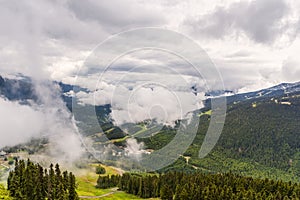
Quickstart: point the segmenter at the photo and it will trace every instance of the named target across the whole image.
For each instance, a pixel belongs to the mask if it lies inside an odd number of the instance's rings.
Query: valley
[[[299,132],[300,106],[300,83],[284,84],[255,92],[227,96],[227,112],[225,124],[222,134],[213,150],[204,158],[199,159],[198,154],[207,131],[212,113],[210,106],[210,99],[219,97],[209,97],[204,101],[205,107],[192,113],[200,119],[199,128],[193,141],[186,151],[172,164],[155,172],[163,174],[171,172],[217,174],[222,173],[233,173],[237,175],[261,179],[280,180],[285,182],[300,183],[300,137]],[[164,147],[174,138],[181,121],[177,121],[174,127],[160,124],[153,121],[144,121],[134,124],[124,124],[118,128],[109,117],[111,112],[110,105],[95,106],[95,111],[98,119],[97,124],[93,121],[82,111],[77,124],[84,136],[93,142],[93,146],[100,149],[104,146],[113,144],[117,149],[112,158],[122,152],[126,146],[129,138],[135,138],[138,143],[143,145],[142,155],[150,154]],[[141,199],[137,196],[120,191],[117,186],[105,189],[96,188],[98,176],[95,172],[95,167],[100,164],[106,168],[106,174],[100,176],[121,175],[131,171],[129,165],[121,164],[114,159],[99,161],[88,151],[84,153],[88,158],[84,164],[78,162],[73,170],[76,175],[78,196],[82,199]],[[41,158],[39,154],[47,149],[48,143],[47,138],[34,138],[30,141],[16,146],[1,148],[0,175],[4,177],[6,172],[13,167],[13,163],[16,158]],[[27,83],[25,93],[18,90],[1,89],[2,95],[13,100],[21,99],[24,104],[34,99],[33,91]],[[73,87],[59,83],[62,90],[62,96],[68,109],[72,111],[72,100],[64,94],[70,92]],[[1,87],[9,87],[12,81],[4,82]],[[80,105],[76,108],[84,110],[86,105]],[[136,168],[133,172],[140,173],[142,169]],[[98,130],[100,124],[101,131]]]

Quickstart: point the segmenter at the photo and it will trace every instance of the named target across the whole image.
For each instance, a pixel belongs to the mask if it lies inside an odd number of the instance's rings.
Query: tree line
[[[266,168],[253,171],[253,169],[241,170],[252,176],[258,171],[265,174],[265,169],[270,168],[281,170],[282,173],[291,172],[296,176],[292,180],[300,177],[300,163],[297,158],[300,147],[299,120],[300,116],[300,97],[277,96],[278,101],[284,100],[292,103],[291,106],[276,103],[269,98],[264,98],[244,101],[237,103],[231,103],[227,105],[226,121],[220,137],[217,144],[209,155],[203,159],[199,159],[199,151],[207,132],[210,122],[211,115],[206,114],[200,115],[200,122],[196,136],[193,142],[183,155],[191,157],[190,163],[196,167],[205,169],[216,172],[223,171],[229,172],[230,170],[234,171],[235,166],[228,163],[221,163],[224,158],[234,159],[239,162],[250,162],[250,164],[256,163]],[[160,149],[170,142],[176,134],[176,125],[174,130],[167,131],[163,130],[151,137],[137,139],[140,142],[144,142],[145,148],[157,150]],[[166,169],[160,170],[162,172],[174,168],[180,169],[183,166],[175,166],[175,163]],[[222,155],[217,160],[212,153]],[[209,108],[205,108],[200,112],[206,113]],[[203,160],[211,160],[214,162],[203,162]],[[275,177],[273,175],[268,177]]]
[[[61,172],[58,164],[55,165],[51,164],[49,169],[45,169],[38,164],[34,164],[33,162],[28,159],[26,162],[23,160],[18,161],[17,159],[15,162],[15,166],[14,170],[10,171],[7,182],[7,187],[9,191],[11,196],[17,199],[28,200],[40,200],[44,199],[51,200],[77,200],[79,199],[75,189],[76,189],[76,182],[75,177],[72,173],[67,171]]]
[[[125,173],[121,177],[120,175],[104,176],[99,176],[97,183],[97,187],[100,188],[119,187],[119,189],[131,194],[137,195],[142,198],[155,198],[159,197],[164,200],[199,200],[203,199],[212,200],[232,200],[236,199],[271,200],[275,200],[300,199],[300,185],[296,183],[278,181],[267,179],[256,179],[249,177],[245,177],[231,173],[221,174],[207,174],[198,172],[194,173],[174,172],[169,172],[165,174],[150,174],[146,175]]]

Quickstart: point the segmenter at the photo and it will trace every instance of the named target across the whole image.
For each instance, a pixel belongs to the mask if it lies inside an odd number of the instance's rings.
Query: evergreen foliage
[[[24,160],[15,160],[15,169],[9,173],[7,184],[10,195],[16,199],[29,200],[40,200],[44,199],[51,200],[79,200],[78,196],[75,190],[76,186],[75,176],[70,172],[65,171],[61,173],[58,163],[54,167],[51,163],[49,170],[45,169],[38,164],[34,164],[33,162],[28,159],[26,163]]]
[[[299,199],[300,195],[300,185],[296,183],[270,180],[268,179],[255,179],[251,177],[245,177],[231,173],[221,174],[207,174],[198,172],[194,173],[174,172],[169,172],[162,175],[142,175],[125,173],[121,176],[99,176],[97,188],[105,188],[118,186],[122,190],[128,193],[136,195],[142,198],[154,198],[159,197],[163,200],[201,200],[199,199],[216,200],[253,199],[263,200],[267,199],[272,200],[295,199]]]
[[[97,186],[95,187],[103,189],[114,187],[116,187],[117,186],[120,180],[121,175],[110,175],[112,176],[106,175],[108,176],[99,176],[98,180],[97,181]]]
[[[231,171],[243,175],[251,176],[259,178],[282,179],[286,181],[300,182],[300,141],[299,127],[300,111],[300,93],[292,95],[279,96],[273,99],[269,98],[251,99],[240,102],[231,103],[227,105],[226,121],[218,142],[210,153],[204,158],[199,158],[199,151],[206,135],[210,122],[211,117],[208,108],[204,108],[199,115],[200,121],[197,133],[192,143],[184,154],[176,162],[158,172],[165,172],[171,170],[177,170],[192,171],[198,169],[204,172],[227,172]],[[138,138],[138,142],[143,142],[147,149],[159,150],[171,141],[176,134],[176,131],[163,129],[154,136],[146,138]],[[183,157],[190,156],[188,164]],[[282,102],[290,102],[291,105],[280,104]]]
[[[105,174],[106,172],[105,168],[99,165],[100,166],[96,166],[96,170],[95,168],[96,174]]]

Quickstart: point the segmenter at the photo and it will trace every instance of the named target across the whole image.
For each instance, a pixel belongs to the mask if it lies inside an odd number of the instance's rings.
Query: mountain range
[[[225,172],[230,171],[244,175],[250,175],[256,177],[266,177],[274,179],[281,179],[289,181],[300,181],[300,134],[299,130],[300,108],[300,82],[295,83],[284,83],[268,88],[256,91],[240,94],[233,94],[226,97],[227,101],[227,109],[225,125],[217,144],[211,152],[204,158],[199,158],[198,153],[209,125],[211,115],[210,104],[211,98],[218,98],[213,96],[220,92],[211,92],[204,101],[205,107],[194,112],[199,113],[200,122],[196,137],[186,152],[173,164],[160,170],[162,171],[175,170],[182,170],[187,171],[194,170],[198,170],[210,172]],[[98,125],[89,122],[89,117],[83,114],[81,127],[85,134],[96,142],[101,143],[101,135],[105,134],[111,142],[121,147],[125,145],[125,141],[128,136],[124,129],[116,126],[110,118],[110,105],[105,105],[101,106],[91,106],[96,112],[102,131],[99,135]],[[123,125],[137,134],[151,135],[148,137],[141,137],[136,140],[144,143],[147,149],[158,150],[170,142],[175,136],[177,126],[173,127],[164,126],[163,128],[157,129],[158,125],[154,123],[144,122],[136,124],[127,124]],[[0,95],[5,98],[11,101],[18,101],[23,104],[33,101],[37,101],[37,96],[34,87],[30,78],[11,79],[0,77]],[[61,96],[70,110],[72,109],[72,98],[66,94],[72,90],[74,86],[58,82],[54,82],[61,87]],[[75,85],[76,89],[86,90]],[[84,107],[89,105],[80,105]]]

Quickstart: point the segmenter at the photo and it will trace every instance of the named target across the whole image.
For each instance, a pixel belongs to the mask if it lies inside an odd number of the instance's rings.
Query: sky
[[[23,74],[40,78],[48,78],[56,80],[63,80],[75,74],[86,58],[97,45],[112,35],[135,28],[150,27],[162,28],[178,32],[190,38],[203,48],[221,73],[226,89],[242,92],[270,86],[282,82],[292,82],[299,81],[300,69],[299,65],[300,61],[297,53],[300,49],[299,33],[300,27],[300,3],[296,0],[270,0],[256,1],[242,0],[238,1],[234,0],[199,1],[195,0],[179,1],[156,0],[152,1],[140,0],[127,0],[97,1],[93,0],[81,1],[77,0],[47,1],[22,1],[13,0],[9,1],[1,1],[0,14],[1,27],[0,32],[0,74],[24,73]]]
[[[162,123],[170,123],[179,118],[183,118],[187,113],[203,106],[201,102],[207,89],[211,90],[223,88],[237,92],[246,92],[268,87],[284,82],[299,82],[300,72],[300,58],[298,54],[300,50],[300,2],[296,0],[188,0],[184,1],[174,0],[113,0],[107,1],[85,0],[46,0],[42,1],[32,0],[23,1],[13,0],[0,0],[0,74],[5,77],[20,73],[31,77],[39,83],[44,80],[62,81],[66,83],[75,83],[93,92],[80,92],[76,94],[82,104],[102,105],[108,103],[112,104],[112,116],[117,123],[136,122],[149,118],[155,118]],[[17,115],[19,105],[0,100],[0,106],[12,115]],[[41,115],[35,109],[27,112],[29,116],[34,115],[33,119],[39,120]],[[202,66],[199,71],[195,70],[195,63]],[[25,117],[20,126],[29,123]],[[40,88],[41,93],[50,88]],[[147,49],[147,45],[159,48]],[[48,108],[54,108],[51,102]],[[28,110],[27,106],[21,109]],[[155,28],[156,32],[149,27]],[[36,132],[43,128],[39,127]]]
[[[17,73],[31,77],[40,103],[31,102],[27,105],[10,101],[0,96],[0,112],[3,117],[0,121],[1,133],[0,147],[16,145],[41,136],[49,138],[49,148],[45,153],[55,160],[68,161],[72,162],[80,159],[87,146],[93,143],[82,138],[76,125],[76,113],[70,113],[61,98],[60,90],[52,81],[60,81],[89,89],[81,91],[72,91],[67,94],[78,100],[80,104],[102,105],[111,104],[111,120],[122,129],[124,123],[153,119],[157,122],[173,126],[178,119],[192,119],[191,112],[202,107],[206,92],[217,90],[231,90],[236,93],[247,92],[269,87],[284,82],[300,82],[300,0],[216,0],[212,1],[202,0],[112,0],[108,1],[88,0],[28,0],[24,1],[14,0],[0,0],[0,75],[4,77],[14,77]],[[126,151],[129,156],[139,159],[140,148],[144,145],[128,139]]]

